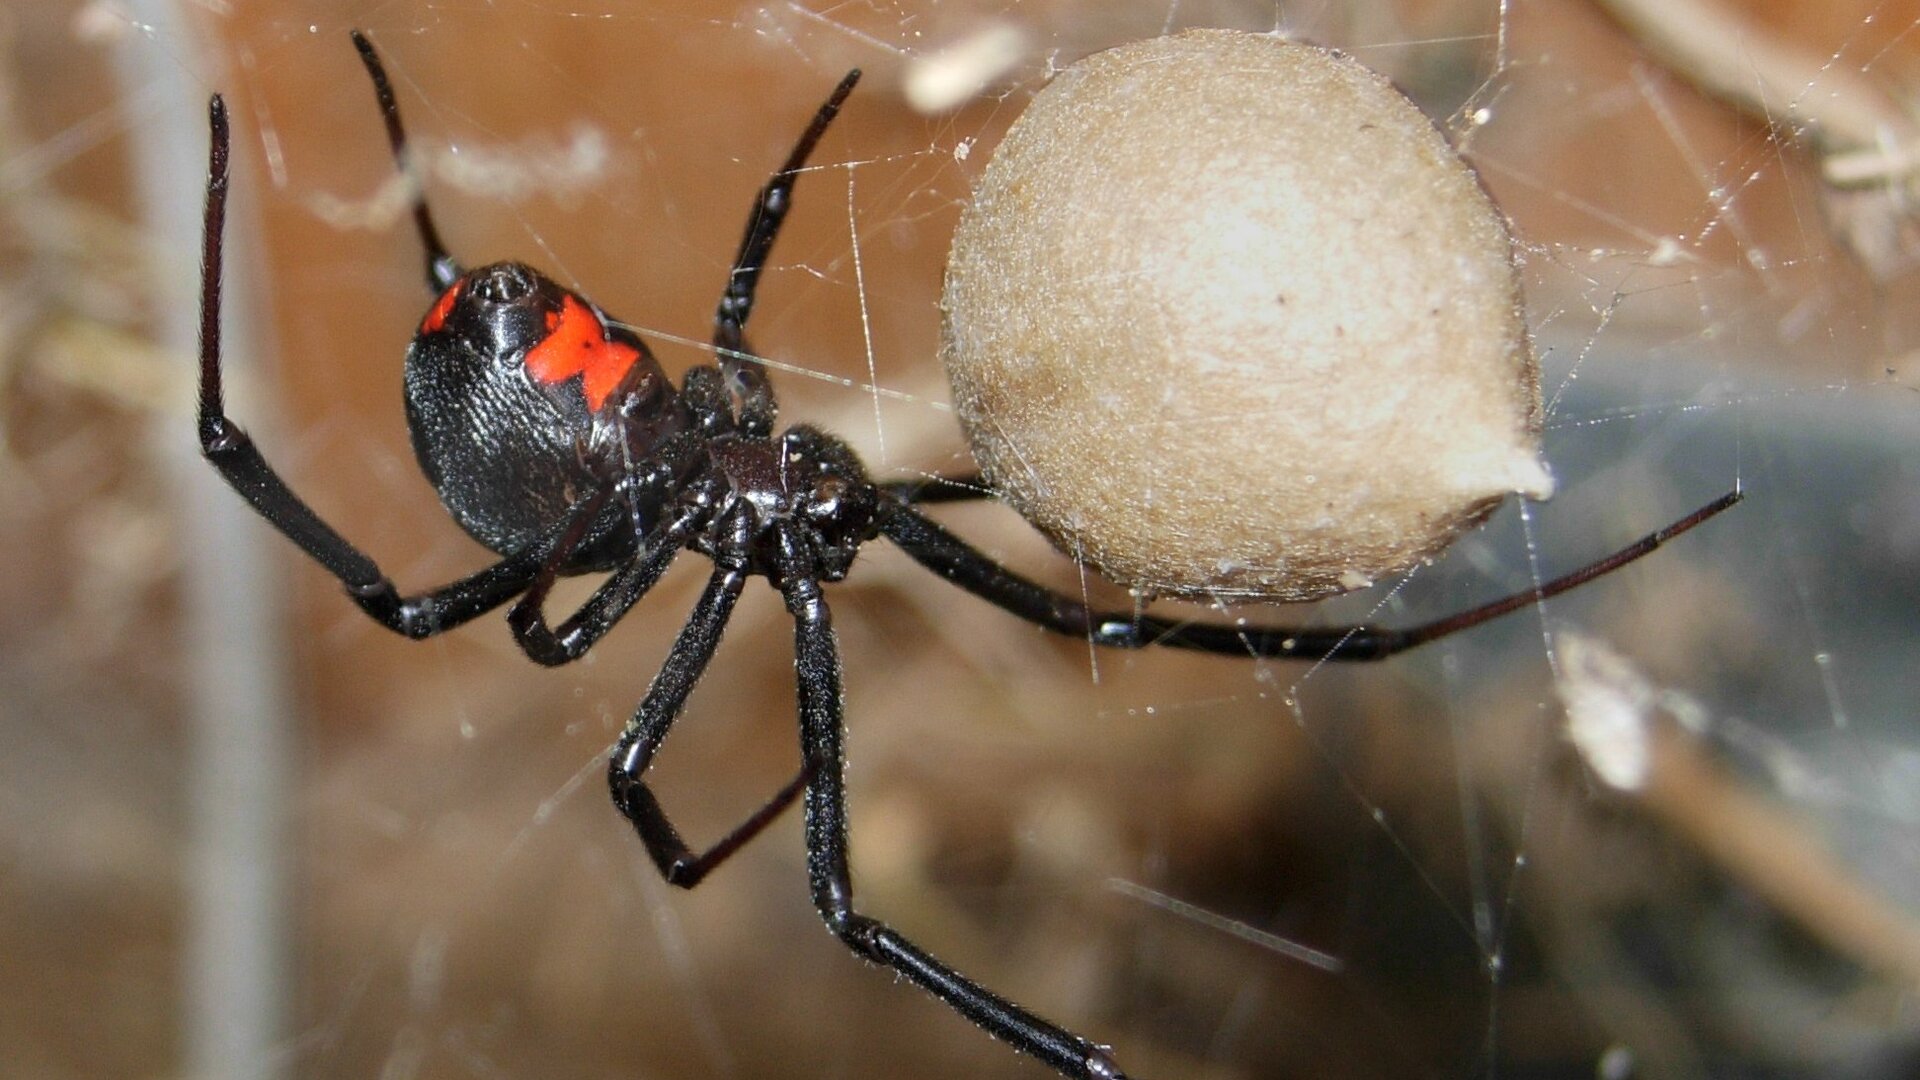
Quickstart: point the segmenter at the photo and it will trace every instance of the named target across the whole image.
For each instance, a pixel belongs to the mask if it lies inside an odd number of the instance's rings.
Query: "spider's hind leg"
[[[204,457],[251,508],[336,578],[365,613],[396,633],[418,639],[444,632],[495,608],[525,590],[536,577],[551,545],[559,541],[558,529],[524,549],[452,583],[420,593],[403,595],[377,564],[335,530],[286,484],[243,430],[225,412],[221,338],[221,299],[224,225],[229,184],[230,126],[224,99],[216,93],[209,101],[209,171],[203,222],[201,308],[197,432]]]
[[[353,30],[350,36],[372,81],[397,168],[415,181],[411,209],[426,256],[426,277],[430,288],[437,294],[443,292],[462,276],[462,269],[445,248],[430,213],[424,191],[424,181],[410,159],[409,143],[401,119],[396,99],[384,65],[370,40],[360,30]]]

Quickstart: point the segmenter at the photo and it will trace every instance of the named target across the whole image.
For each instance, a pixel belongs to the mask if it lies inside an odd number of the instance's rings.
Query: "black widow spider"
[[[1216,625],[1097,610],[1017,576],[919,513],[914,505],[989,495],[977,478],[874,482],[844,442],[806,425],[775,435],[775,394],[742,337],[759,278],[807,158],[860,76],[852,71],[840,82],[756,200],[715,318],[714,364],[693,367],[675,388],[642,341],[587,300],[517,261],[463,271],[442,244],[422,193],[411,206],[435,300],[405,359],[404,387],[411,437],[421,467],[460,526],[502,558],[491,566],[438,589],[408,596],[292,492],[223,409],[219,329],[221,262],[230,137],[223,98],[210,99],[210,168],[205,211],[198,432],[205,457],[255,510],[346,586],[349,596],[377,622],[409,638],[429,638],[519,597],[507,616],[516,642],[534,662],[557,666],[581,657],[628,612],[684,547],[700,551],[716,565],[704,592],[610,756],[610,795],[667,881],[690,889],[803,795],[812,900],[831,931],[859,956],[894,969],[988,1032],[1072,1078],[1121,1078],[1106,1050],[978,985],[854,906],[843,779],[841,671],[822,583],[844,579],[862,543],[884,535],[932,572],[1042,628],[1112,647],[1167,646],[1235,656],[1374,661],[1535,603],[1624,565],[1735,503],[1737,490],[1605,559],[1527,591],[1413,629]],[[793,779],[716,844],[697,854],[681,839],[643,777],[713,653],[748,577],[767,576],[794,620],[802,765]],[[407,168],[407,143],[390,83],[372,44],[357,31],[352,38],[372,80],[395,161]],[[575,614],[551,626],[543,606],[558,575],[610,572]]]

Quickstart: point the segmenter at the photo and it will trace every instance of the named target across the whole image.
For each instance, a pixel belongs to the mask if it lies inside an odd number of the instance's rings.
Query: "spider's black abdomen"
[[[447,509],[470,535],[494,551],[505,555],[533,541],[548,525],[564,516],[580,493],[589,489],[591,475],[583,459],[587,448],[577,435],[591,429],[583,406],[571,411],[535,390],[513,370],[493,371],[489,358],[478,356],[442,335],[421,338],[409,352],[406,367],[407,414],[416,457]]]
[[[530,545],[600,485],[622,426],[617,418],[639,407],[652,416],[672,414],[672,390],[650,354],[631,334],[609,328],[589,304],[523,265],[502,263],[472,271],[449,288],[425,319],[407,354],[404,395],[413,445],[421,467],[453,517],[473,538],[504,556]],[[632,552],[631,509],[616,497],[567,568],[576,571],[607,568]]]

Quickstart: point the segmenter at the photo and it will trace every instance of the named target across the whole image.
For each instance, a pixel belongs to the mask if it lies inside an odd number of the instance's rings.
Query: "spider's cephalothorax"
[[[436,301],[421,324],[405,364],[406,405],[417,457],[454,519],[501,558],[464,579],[408,596],[288,487],[224,410],[219,326],[220,274],[230,135],[221,97],[210,101],[211,158],[205,215],[198,432],[204,455],[248,504],[340,581],[366,613],[397,633],[423,639],[514,601],[507,620],[522,651],[544,665],[577,660],[620,621],[682,550],[697,550],[715,563],[706,589],[609,757],[609,794],[664,877],[690,889],[796,800],[804,800],[811,898],[829,929],[860,957],[892,968],[998,1038],[1069,1077],[1112,1080],[1122,1074],[1104,1048],[997,996],[857,909],[848,852],[839,656],[822,583],[844,578],[862,544],[883,535],[936,574],[1040,628],[1114,647],[1168,646],[1231,656],[1377,660],[1551,597],[1636,559],[1737,501],[1737,491],[1601,560],[1517,594],[1415,628],[1259,626],[1164,619],[1134,611],[1102,612],[1008,571],[921,513],[918,504],[987,495],[977,478],[874,483],[846,444],[809,426],[774,434],[775,393],[743,340],[758,280],[808,156],[858,78],[843,79],[756,201],[714,319],[715,364],[693,367],[676,389],[640,340],[590,302],[521,264],[506,261],[464,273],[442,243],[422,195],[412,207]],[[704,852],[688,848],[652,793],[645,774],[713,654],[747,578],[770,580],[794,621],[801,760],[796,776],[745,821]],[[405,161],[406,141],[390,85],[373,46],[357,32],[353,39],[372,78],[395,158]],[[554,626],[544,608],[559,574],[608,572],[581,609]]]
[[[719,562],[734,561],[747,572],[768,576],[778,587],[796,571],[825,582],[844,579],[861,545],[877,536],[881,497],[852,451],[838,439],[807,426],[798,426],[771,440],[747,435],[729,435],[709,441],[705,448],[706,487],[718,497],[695,496],[714,508],[691,546]]]

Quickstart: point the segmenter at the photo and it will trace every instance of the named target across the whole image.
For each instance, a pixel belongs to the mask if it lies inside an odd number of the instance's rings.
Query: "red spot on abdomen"
[[[524,363],[536,382],[551,384],[562,382],[576,375],[583,375],[583,389],[589,408],[598,411],[639,357],[638,350],[627,344],[610,339],[605,328],[591,310],[573,295],[566,295],[560,310],[547,315],[548,336],[528,351]]]
[[[420,328],[420,333],[433,333],[442,329],[465,284],[464,278],[451,286],[439,297],[423,321]]]

